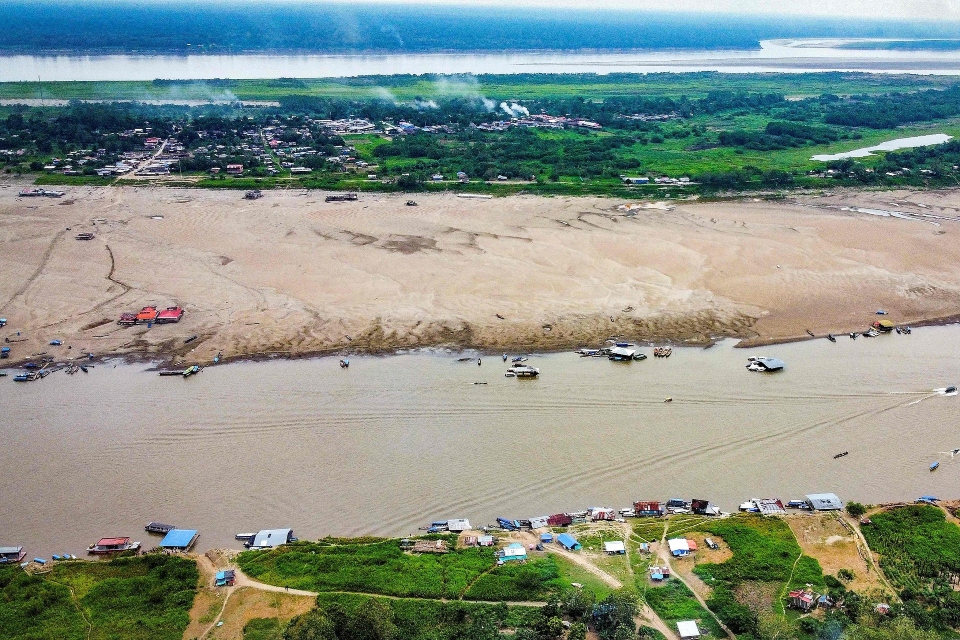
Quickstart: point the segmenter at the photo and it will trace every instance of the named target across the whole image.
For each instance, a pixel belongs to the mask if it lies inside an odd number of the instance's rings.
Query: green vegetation
[[[866,511],[866,507],[862,504],[857,502],[851,501],[846,504],[846,510],[849,515],[855,518],[863,516]]]
[[[463,599],[472,600],[499,601],[535,601],[544,600],[548,595],[559,591],[563,585],[555,556],[551,555],[544,558],[529,560],[525,564],[507,563],[480,576],[474,581],[463,595]]]
[[[954,591],[952,584],[960,574],[960,528],[948,521],[942,510],[934,506],[914,505],[890,510],[871,517],[872,524],[861,529],[872,549],[880,555],[880,565],[886,575],[900,591],[904,612],[923,629],[944,629],[960,627],[960,592]]]
[[[267,583],[312,591],[341,591],[409,597],[438,598],[459,598],[471,583],[495,565],[494,550],[474,548],[454,550],[445,554],[410,554],[401,550],[397,540],[366,542],[343,541],[299,542],[268,551],[251,551],[240,554],[237,564],[250,576]],[[428,536],[429,539],[444,539],[452,547],[456,542],[456,536]]]
[[[757,516],[740,516],[702,524],[703,530],[721,537],[733,552],[733,557],[720,564],[700,564],[693,570],[714,590],[706,603],[734,633],[757,633],[760,611],[754,611],[735,597],[736,589],[746,583],[775,583],[780,598],[790,587],[802,587],[808,584],[818,587],[825,586],[820,564],[814,559],[803,555],[792,531],[782,519]]]
[[[251,620],[243,627],[243,640],[281,640],[286,626],[281,624],[277,618],[256,618]]]
[[[650,607],[671,627],[681,620],[696,620],[701,627],[708,630],[714,637],[722,637],[726,635],[711,613],[705,609],[699,603],[692,592],[681,582],[673,577],[663,582],[663,586],[648,588],[645,593],[645,598]]]
[[[194,561],[163,555],[147,555],[138,557],[120,557],[108,562],[73,562],[57,564],[49,574],[30,576],[17,567],[0,568],[0,637],[35,640],[48,639],[122,638],[127,639],[180,639],[187,626],[199,575]]]

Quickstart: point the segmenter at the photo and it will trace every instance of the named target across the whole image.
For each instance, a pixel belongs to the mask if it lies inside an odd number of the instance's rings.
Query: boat
[[[145,531],[150,533],[165,534],[170,532],[171,530],[176,529],[175,525],[166,524],[154,521],[152,521],[144,527]]]
[[[350,364],[349,360],[347,359],[341,359],[339,362],[339,366],[342,368],[348,368]]]
[[[256,532],[248,532],[244,533],[238,533],[234,536],[236,540],[242,540],[249,541],[256,537]]]
[[[930,465],[930,471],[932,472],[936,470],[939,467],[940,463],[939,462],[935,462]]]
[[[405,202],[406,206],[418,206],[418,204],[416,201],[412,200],[409,200]]]
[[[857,333],[855,332],[851,332],[849,335],[850,338],[855,340],[857,336]]]
[[[828,340],[832,342],[836,342],[836,338],[831,334],[828,334],[827,337]]]
[[[184,340],[184,344],[188,344],[192,342],[198,338],[198,336],[194,335]]]
[[[184,372],[181,370],[162,370],[157,373],[161,376],[182,376]]]
[[[88,370],[88,367],[85,365],[79,365],[79,369],[83,372],[86,373],[90,372]]]
[[[848,451],[844,451],[833,456],[834,459],[837,459],[848,455],[849,452]]]
[[[862,333],[863,336],[873,338],[871,337],[876,337],[879,335],[879,331],[873,328],[870,329]]]
[[[107,554],[135,550],[139,549],[141,543],[138,541],[133,543],[129,537],[115,537],[113,538],[102,538],[96,543],[90,545],[87,549],[88,554]]]
[[[516,373],[513,371],[508,371],[505,373],[505,377],[516,377]]]
[[[957,387],[955,386],[949,386],[945,388],[944,393],[946,394],[957,393]]]
[[[634,355],[633,359],[636,361],[641,361],[646,359],[647,358],[646,354],[640,353],[638,353]]]
[[[512,362],[517,363],[519,363],[524,362],[528,360],[528,358],[521,356],[517,356],[512,359]]]
[[[909,326],[906,326],[901,328],[901,333],[904,334],[908,335],[910,334],[912,330]]]
[[[470,357],[462,357],[457,359],[457,362],[465,362],[470,361],[474,358]],[[341,364],[343,361],[344,360],[341,360]]]
[[[524,365],[519,366],[512,367],[512,371],[516,377],[521,378],[534,378],[538,376],[540,372],[538,368],[536,368]]]
[[[653,354],[654,356],[660,358],[668,358],[672,353],[672,348],[668,346],[662,347],[655,347]]]
[[[613,347],[608,350],[608,359],[614,361],[621,361],[628,362],[634,360],[637,353],[635,350],[617,345],[618,346]]]
[[[809,336],[814,337],[815,337],[815,335],[811,330],[807,329],[806,332]]]
[[[779,359],[767,357],[753,358],[746,367],[749,371],[760,372],[769,372],[780,371],[785,367],[785,363]]]
[[[197,373],[202,369],[197,365],[193,365],[188,367],[182,372],[182,376],[185,378]]]
[[[60,346],[64,343],[61,340],[57,339],[50,341],[49,344],[51,346]]]
[[[31,379],[27,373],[21,373],[14,376],[13,380],[19,382],[28,381],[32,380]]]

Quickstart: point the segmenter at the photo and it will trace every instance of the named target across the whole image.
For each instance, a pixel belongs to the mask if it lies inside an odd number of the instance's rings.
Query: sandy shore
[[[492,350],[546,350],[596,344],[613,335],[644,342],[705,343],[728,335],[757,343],[803,338],[807,328],[819,334],[866,328],[880,307],[895,321],[908,323],[960,314],[960,222],[906,220],[843,210],[851,206],[960,217],[960,192],[845,192],[825,197],[799,196],[783,201],[680,202],[671,208],[645,208],[626,214],[613,199],[514,197],[481,201],[445,195],[417,195],[418,207],[405,207],[406,195],[365,195],[354,203],[325,203],[323,192],[270,191],[260,200],[246,202],[238,192],[162,188],[70,188],[63,199],[17,198],[21,182],[0,183],[0,315],[10,322],[0,335],[11,340],[14,361],[45,351],[60,358],[79,353],[154,354],[183,361],[203,361],[222,351],[226,357],[386,350],[444,345]],[[187,316],[177,325],[118,327],[118,315],[148,304],[184,306]],[[74,240],[78,232],[94,232],[93,241]],[[64,340],[64,347],[48,347],[54,338]]]

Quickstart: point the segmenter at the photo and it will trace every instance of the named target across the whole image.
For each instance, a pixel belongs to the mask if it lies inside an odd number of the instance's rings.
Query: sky
[[[960,21],[960,0],[753,0],[412,0],[361,0],[372,3],[402,5],[428,4],[467,7],[498,6],[552,9],[560,7],[583,9],[606,9],[708,13],[783,15],[837,17],[859,17],[871,20],[920,21]],[[312,0],[319,3],[325,0]]]

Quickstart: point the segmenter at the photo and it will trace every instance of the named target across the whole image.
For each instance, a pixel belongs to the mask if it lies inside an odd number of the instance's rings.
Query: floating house
[[[526,551],[521,543],[513,543],[498,552],[498,563],[501,564],[508,562],[515,561],[521,562],[526,561],[527,557]]]
[[[785,507],[781,500],[774,498],[754,498],[740,505],[740,510],[749,512],[758,513],[765,515],[781,515],[786,513]]]
[[[694,514],[701,515],[707,515],[709,516],[720,515],[720,509],[712,504],[708,500],[702,499],[693,499],[691,502],[691,510]]]
[[[8,547],[0,547],[0,564],[7,563],[17,563],[22,561],[26,555],[22,546],[10,546]]]
[[[215,578],[215,586],[233,586],[235,582],[235,570],[231,570],[217,571]]]
[[[582,545],[572,536],[566,533],[562,533],[557,536],[557,543],[566,549],[572,551],[580,550]]]
[[[281,528],[283,529],[263,530],[259,531],[249,543],[245,544],[248,548],[252,550],[272,548],[298,540],[293,536],[293,530],[289,528]]]
[[[530,518],[530,527],[533,529],[543,528],[549,526],[549,516],[542,516],[540,517],[536,517]]]
[[[168,524],[152,521],[145,526],[145,531],[152,533],[165,534],[176,528],[176,526]]]
[[[557,526],[568,526],[573,523],[573,516],[566,514],[556,514],[548,517],[548,526],[554,527]]]
[[[626,553],[625,545],[623,541],[605,541],[604,544],[604,551],[609,555],[625,555]]]
[[[769,372],[779,371],[784,369],[785,363],[781,360],[774,358],[757,358],[751,362],[750,366],[757,365],[758,370]]]
[[[539,537],[541,543],[549,543],[553,542],[554,538],[553,534],[549,532],[545,532],[540,534],[540,539]]]
[[[889,332],[893,331],[895,327],[895,323],[886,319],[876,321],[872,324],[873,328],[874,328],[882,332]]]
[[[696,621],[691,620],[689,621],[678,621],[677,624],[678,634],[682,640],[695,639],[702,637],[700,631],[697,625]]]
[[[166,550],[181,551],[188,551],[195,543],[199,536],[197,530],[177,529],[169,531],[160,543],[160,547]]]
[[[115,537],[111,538],[102,538],[96,543],[89,546],[87,552],[91,554],[106,554],[115,553],[132,550],[137,550],[140,546],[140,542],[131,542],[130,537]]]
[[[841,500],[834,493],[824,493],[820,494],[810,494],[805,497],[807,503],[811,509],[818,511],[842,510],[843,506]]]
[[[463,531],[469,530],[472,528],[470,523],[468,519],[452,519],[447,521],[447,526],[449,531],[452,532],[459,533]]]
[[[658,517],[663,515],[663,509],[661,506],[659,501],[638,501],[634,503],[634,512],[636,517]]]

